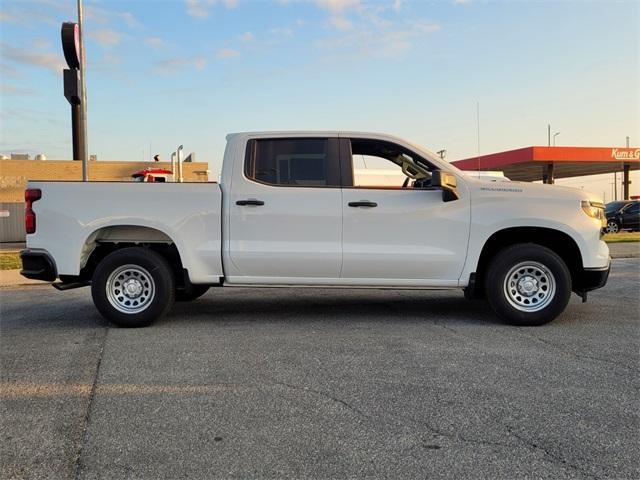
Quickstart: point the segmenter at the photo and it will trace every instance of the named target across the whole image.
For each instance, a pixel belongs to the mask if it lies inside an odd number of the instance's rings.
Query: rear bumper
[[[26,278],[47,281],[54,281],[57,277],[57,269],[54,261],[47,251],[35,249],[24,249],[20,253],[23,268],[19,273]]]

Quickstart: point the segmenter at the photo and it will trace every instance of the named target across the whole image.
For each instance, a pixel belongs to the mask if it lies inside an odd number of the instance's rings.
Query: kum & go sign
[[[631,148],[611,148],[611,158],[618,160],[629,160],[633,159],[637,160],[640,159],[640,149],[636,148],[637,149]]]

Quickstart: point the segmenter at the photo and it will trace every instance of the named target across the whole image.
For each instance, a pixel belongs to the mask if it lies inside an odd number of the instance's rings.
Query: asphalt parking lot
[[[215,289],[194,304],[177,304],[169,315],[152,328],[132,330],[110,328],[94,310],[88,289],[59,292],[45,285],[1,290],[1,474],[3,478],[545,478],[640,478],[639,366],[640,326],[640,259],[615,259],[609,284],[583,304],[575,295],[565,315],[543,328],[515,328],[501,324],[483,302],[465,302],[461,293],[377,290],[283,289]]]

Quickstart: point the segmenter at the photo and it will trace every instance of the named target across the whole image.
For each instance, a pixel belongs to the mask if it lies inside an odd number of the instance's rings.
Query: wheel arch
[[[568,234],[556,229],[545,227],[509,227],[493,233],[486,241],[480,254],[474,277],[473,293],[480,294],[484,291],[485,277],[489,263],[496,254],[506,247],[520,243],[531,243],[544,246],[560,256],[567,266],[571,274],[572,283],[576,284],[580,274],[583,270],[583,258],[579,247],[575,240]]]
[[[153,227],[125,224],[103,226],[96,229],[89,234],[81,248],[80,267],[80,278],[86,280],[90,279],[101,260],[114,251],[129,247],[139,247],[148,248],[158,253],[164,257],[172,268],[177,285],[184,284],[186,273],[178,247],[173,239],[166,232]]]

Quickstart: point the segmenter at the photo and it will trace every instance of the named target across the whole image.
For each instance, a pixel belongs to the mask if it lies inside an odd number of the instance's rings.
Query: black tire
[[[563,312],[569,301],[572,289],[571,275],[567,266],[559,256],[548,248],[531,243],[513,245],[502,250],[491,260],[486,277],[486,292],[490,305],[499,316],[511,324],[519,326],[538,326],[550,322]]]
[[[162,256],[150,249],[138,247],[128,247],[111,253],[99,263],[93,275],[91,288],[94,304],[103,317],[121,327],[145,327],[164,314],[173,305],[175,288],[173,275],[170,266]],[[131,294],[140,296],[130,297],[124,291],[125,286],[123,282],[128,281],[134,284],[131,288],[140,290]],[[120,270],[122,275],[116,275]],[[118,285],[123,288],[118,291]],[[135,308],[142,309],[136,312]],[[129,301],[129,305],[124,304]]]
[[[209,289],[209,285],[191,285],[189,291],[185,290],[177,289],[175,292],[175,301],[179,302],[192,301],[200,297],[206,293]]]

